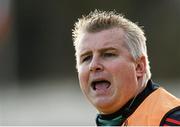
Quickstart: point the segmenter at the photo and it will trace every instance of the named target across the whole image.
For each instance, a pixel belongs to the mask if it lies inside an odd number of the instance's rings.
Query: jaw
[[[112,87],[111,85],[108,89],[109,89],[107,93],[105,94],[97,94],[96,92],[92,91],[90,95],[89,97],[88,95],[88,99],[92,104],[92,106],[93,104],[95,108],[96,106],[96,109],[100,112],[106,113],[110,113],[114,111],[113,108],[115,107],[113,106],[115,103],[114,98],[115,100],[115,92]]]

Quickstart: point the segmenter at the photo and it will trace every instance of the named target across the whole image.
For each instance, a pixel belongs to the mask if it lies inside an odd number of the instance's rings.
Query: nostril
[[[103,65],[99,64],[91,66],[90,67],[90,71],[98,71],[103,70]]]

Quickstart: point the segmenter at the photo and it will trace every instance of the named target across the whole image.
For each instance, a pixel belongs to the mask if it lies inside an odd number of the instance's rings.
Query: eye
[[[82,58],[82,63],[90,60],[92,57],[93,56],[89,55]]]
[[[107,53],[103,53],[103,57],[112,57],[117,55],[113,53],[111,53],[105,52]]]

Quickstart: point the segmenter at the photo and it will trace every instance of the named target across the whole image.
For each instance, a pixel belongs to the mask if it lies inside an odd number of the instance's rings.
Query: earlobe
[[[146,72],[146,64],[147,66],[145,56],[141,56],[143,57],[138,58],[136,62],[136,74],[138,78],[142,77]]]

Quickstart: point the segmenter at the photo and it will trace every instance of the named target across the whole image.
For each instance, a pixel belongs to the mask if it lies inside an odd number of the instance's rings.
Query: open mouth
[[[92,89],[95,90],[105,90],[109,88],[111,83],[109,81],[105,80],[101,80],[97,81],[93,81],[91,84]]]

